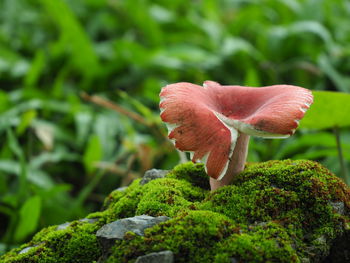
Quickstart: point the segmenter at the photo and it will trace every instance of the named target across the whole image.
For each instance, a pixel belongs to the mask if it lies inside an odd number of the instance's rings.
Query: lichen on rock
[[[236,177],[232,185],[223,187],[213,192],[209,191],[208,179],[201,164],[188,163],[177,166],[164,177],[155,177],[143,184],[137,179],[127,189],[113,191],[106,199],[102,211],[87,215],[92,221],[74,221],[60,231],[56,226],[47,228],[38,233],[29,243],[12,250],[2,257],[0,261],[6,263],[21,262],[94,262],[134,262],[145,255],[165,251],[172,253],[175,262],[318,262],[326,260],[333,262],[347,262],[350,251],[342,244],[350,241],[350,190],[340,179],[316,162],[301,160],[297,161],[286,160],[252,164],[248,164],[245,170]],[[142,215],[156,216],[166,216],[172,219],[146,229],[143,236],[128,231],[122,240],[117,240],[106,255],[96,238],[96,233],[103,225],[125,218]],[[344,250],[339,252],[333,243]]]

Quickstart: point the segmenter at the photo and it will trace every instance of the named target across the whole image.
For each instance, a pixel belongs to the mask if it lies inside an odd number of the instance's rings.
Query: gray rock
[[[168,170],[153,169],[146,171],[143,177],[140,182],[140,185],[142,185],[146,184],[151,181],[156,179],[163,178],[171,171]]]
[[[124,187],[120,187],[116,189],[114,190],[116,191],[123,192],[129,187],[126,186],[122,186]]]
[[[96,218],[87,219],[89,218],[84,218],[79,220],[80,222],[84,222],[92,224],[98,221],[100,219]]]
[[[344,202],[329,202],[330,206],[331,205],[335,212],[341,215],[345,215],[345,209]]]
[[[143,256],[138,257],[135,262],[136,263],[173,263],[174,261],[174,255],[172,251],[167,250],[165,251],[157,252],[148,254]]]
[[[41,243],[36,244],[32,246],[29,246],[23,249],[19,252],[18,253],[18,254],[22,254],[26,253],[32,249],[33,248],[37,247],[45,242],[41,242]]]
[[[323,235],[320,236],[313,241],[314,244],[323,245],[325,245],[327,242],[327,240],[325,236]]]
[[[143,236],[144,234],[144,230],[162,222],[164,222],[170,219],[169,217],[165,216],[154,217],[146,215],[139,216],[134,217],[121,219],[105,225],[100,228],[97,232],[96,235],[100,242],[102,246],[107,251],[111,245],[113,245],[116,240],[123,240],[125,233],[130,231],[138,235]]]
[[[144,235],[144,230],[153,226],[161,222],[169,220],[171,218],[164,216],[154,217],[146,215],[139,216],[134,217],[121,219],[105,225],[99,229],[96,233],[97,237],[102,237],[110,239],[123,239],[125,233],[129,231],[133,232],[138,235]]]
[[[267,222],[262,222],[264,221],[260,222],[256,221],[254,222],[254,226],[266,227],[268,224]]]
[[[61,224],[56,227],[56,230],[64,230],[68,228],[72,222],[66,222],[62,224]],[[96,218],[91,219],[85,218],[79,220],[80,222],[93,223],[97,222],[99,220]]]
[[[30,246],[28,247],[27,247],[21,250],[18,254],[22,254],[26,253],[31,249],[37,246]]]
[[[71,223],[72,222],[68,222],[61,224],[57,226],[56,230],[63,230],[67,228]]]

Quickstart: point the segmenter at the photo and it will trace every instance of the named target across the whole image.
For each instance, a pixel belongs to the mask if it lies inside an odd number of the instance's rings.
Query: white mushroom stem
[[[210,178],[210,181],[211,191],[213,191],[223,186],[228,185],[230,184],[235,176],[236,175],[244,170],[247,155],[248,151],[249,140],[250,136],[242,133],[238,137],[235,148],[231,156],[231,159],[229,163],[227,171],[223,178],[219,181],[212,178]]]

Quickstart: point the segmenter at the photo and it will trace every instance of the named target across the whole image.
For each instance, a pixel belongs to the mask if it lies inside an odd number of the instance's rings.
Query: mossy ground
[[[97,222],[92,223],[84,221],[73,221],[70,225],[63,229],[60,229],[56,226],[49,227],[44,229],[35,235],[33,239],[28,243],[23,245],[19,248],[14,249],[0,259],[0,262],[7,263],[7,262],[44,263],[58,262],[71,263],[76,262],[87,263],[91,263],[91,259],[101,256],[101,250],[94,233],[102,226]],[[18,254],[21,250],[31,247],[26,253]]]
[[[175,255],[175,262],[241,262],[316,262],[328,255],[331,243],[337,237],[341,236],[349,222],[350,210],[350,191],[340,180],[326,169],[315,162],[284,160],[248,165],[242,173],[236,177],[233,185],[223,187],[214,192],[209,191],[208,179],[202,165],[189,163],[177,166],[165,178],[154,180],[142,186],[137,179],[125,191],[114,191],[106,198],[103,211],[91,214],[87,218],[99,218],[96,223],[74,222],[65,230],[58,230],[54,227],[47,228],[38,233],[31,242],[11,251],[1,258],[2,262],[91,262],[98,259],[102,253],[94,234],[103,224],[122,218],[145,214],[153,216],[166,215],[173,219],[146,230],[143,237],[128,232],[123,240],[115,243],[107,262],[133,262],[139,256],[158,251],[171,250]],[[28,246],[36,246],[27,252],[19,255],[19,251]],[[341,211],[334,208],[335,202],[345,208]]]

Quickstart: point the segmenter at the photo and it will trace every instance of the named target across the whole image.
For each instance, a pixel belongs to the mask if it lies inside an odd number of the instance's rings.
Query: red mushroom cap
[[[313,102],[313,97],[311,91],[300,87],[288,85],[279,85],[257,88],[238,86],[224,86],[212,81],[207,81],[201,86],[185,82],[168,85],[163,88],[160,94],[161,119],[167,124],[169,132],[169,138],[175,140],[175,147],[182,151],[193,152],[192,161],[196,162],[200,160],[205,163],[206,171],[210,177],[220,180],[224,175],[227,169],[230,157],[234,149],[239,133],[268,138],[284,138],[293,134],[298,125],[299,120],[303,117],[306,111]]]

